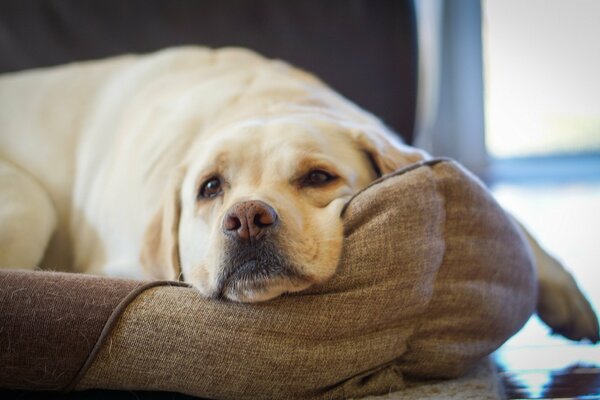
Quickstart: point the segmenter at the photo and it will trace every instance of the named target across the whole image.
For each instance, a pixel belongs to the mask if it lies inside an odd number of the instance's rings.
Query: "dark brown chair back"
[[[0,72],[5,72],[110,56],[130,52],[148,52],[161,48],[182,44],[196,44],[214,47],[227,46],[241,46],[253,49],[267,56],[286,60],[315,74],[345,96],[381,118],[408,142],[412,142],[415,115],[417,66],[415,22],[412,0],[337,0],[317,1],[295,0],[14,0],[1,0],[0,5]]]

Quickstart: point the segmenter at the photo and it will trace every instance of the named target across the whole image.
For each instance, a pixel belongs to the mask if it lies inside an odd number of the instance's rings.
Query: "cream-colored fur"
[[[335,272],[343,233],[339,213],[344,201],[378,175],[427,157],[426,153],[399,143],[379,120],[341,97],[311,75],[277,61],[269,60],[244,49],[174,48],[144,56],[130,56],[4,75],[0,80],[0,260],[0,267],[32,268],[38,266],[94,273],[140,277],[145,273],[160,278],[175,279],[181,275],[207,296],[221,295],[237,301],[261,301],[326,280]],[[224,251],[223,218],[233,205],[244,200],[261,200],[273,207],[282,222],[276,235],[283,254],[299,266],[300,279],[273,278],[268,285],[216,292]],[[572,338],[597,337],[597,323],[593,313],[565,270],[548,260],[546,252],[536,252],[543,287],[540,308],[547,316],[546,320]],[[203,182],[212,176],[223,177],[224,194],[211,200],[197,198]],[[298,182],[313,170],[325,170],[338,178],[323,187],[305,187]],[[589,308],[561,302],[557,316],[545,306],[554,292],[564,292]]]

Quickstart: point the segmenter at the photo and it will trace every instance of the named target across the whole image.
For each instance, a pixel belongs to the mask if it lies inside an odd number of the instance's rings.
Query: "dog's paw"
[[[572,276],[553,258],[549,257],[544,261],[545,265],[540,270],[539,288],[537,310],[539,317],[552,328],[553,332],[564,336],[572,340],[577,340],[589,339],[592,343],[596,343],[600,340],[599,333],[598,319],[589,302],[581,292]]]

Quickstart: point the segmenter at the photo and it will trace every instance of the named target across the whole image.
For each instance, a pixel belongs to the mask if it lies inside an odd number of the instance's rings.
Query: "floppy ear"
[[[179,280],[181,268],[180,264],[178,235],[180,214],[180,190],[185,172],[184,168],[178,168],[169,178],[168,184],[162,200],[163,202],[146,229],[143,239],[141,254],[140,259],[143,268],[149,276],[160,279],[173,280]]]
[[[376,130],[362,130],[353,132],[354,139],[360,149],[366,153],[370,160],[377,176],[381,176],[392,172],[398,169],[423,160],[429,158],[426,152],[404,144],[394,137],[391,132],[380,132]]]

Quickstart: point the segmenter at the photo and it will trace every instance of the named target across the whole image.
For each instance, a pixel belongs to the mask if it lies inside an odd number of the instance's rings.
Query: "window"
[[[595,180],[600,179],[600,46],[598,41],[600,37],[600,0],[497,0],[461,1],[423,0],[415,2],[419,33],[419,96],[417,120],[416,145],[437,156],[453,157],[488,181],[502,179],[545,179],[549,178]]]
[[[570,270],[596,310],[600,309],[600,292],[596,289],[600,274],[597,264],[599,256],[596,235],[600,222],[597,210],[600,197],[600,1],[596,0],[416,0],[419,41],[419,95],[416,144],[436,156],[453,157],[486,180],[499,203],[521,221],[547,250]],[[532,319],[525,328],[505,346],[515,350],[509,357],[534,361],[526,347],[566,345],[565,340],[549,336],[547,327]],[[576,352],[569,347],[560,353],[564,360],[597,360],[598,348],[583,343]]]
[[[594,0],[483,0],[483,33],[486,147],[491,156],[499,158],[600,152],[600,31],[600,1]]]

